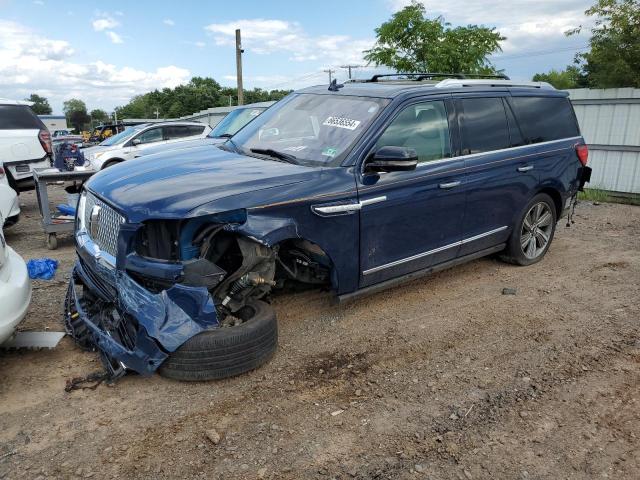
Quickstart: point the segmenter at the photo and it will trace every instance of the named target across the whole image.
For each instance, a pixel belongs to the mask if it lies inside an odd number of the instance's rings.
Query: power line
[[[360,65],[354,65],[348,64],[350,65],[344,65],[340,66],[340,68],[349,70],[348,71],[348,77],[351,81],[352,77],[352,69],[355,69],[363,67]]]
[[[518,58],[540,56],[547,55],[556,53],[560,52],[571,51],[576,51],[586,49],[590,46],[586,45],[579,47],[568,47],[560,49],[537,51],[522,52],[518,54],[509,55],[503,56],[493,56],[492,58],[495,60],[514,59]]]

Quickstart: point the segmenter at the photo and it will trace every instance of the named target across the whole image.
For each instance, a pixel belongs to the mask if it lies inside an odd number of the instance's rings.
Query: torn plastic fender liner
[[[92,333],[93,343],[108,357],[121,362],[128,368],[144,375],[152,374],[167,356],[167,352],[172,352],[189,339],[205,330],[219,326],[214,301],[205,287],[191,287],[177,284],[157,294],[149,292],[124,273],[116,272],[117,298],[113,301],[122,321],[127,321],[127,314],[134,318],[142,328],[138,328],[134,347],[130,350],[115,340],[112,335],[103,328],[98,314],[91,316],[83,310],[76,296],[72,278],[70,288],[73,292],[75,307],[83,322]],[[77,262],[72,275],[81,279],[85,286],[92,290],[96,287]]]

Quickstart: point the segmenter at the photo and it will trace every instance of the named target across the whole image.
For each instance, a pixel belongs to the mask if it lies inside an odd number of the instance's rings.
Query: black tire
[[[274,310],[271,306],[261,301],[252,301],[237,316],[243,318],[244,322],[237,326],[223,327],[201,333],[191,338],[170,355],[158,369],[159,374],[168,378],[185,381],[200,381],[220,379],[238,375],[257,368],[268,361],[276,351],[278,335],[277,322]]]
[[[523,210],[514,226],[506,247],[500,258],[506,262],[522,266],[527,266],[539,262],[546,254],[552,242],[556,228],[557,218],[557,214],[555,205],[551,197],[543,192],[533,197]],[[549,238],[544,246],[534,242],[534,257],[526,253],[522,243],[525,239],[525,218],[530,223],[530,213],[534,207],[543,204],[551,216],[551,223],[549,224],[547,232],[541,231]]]

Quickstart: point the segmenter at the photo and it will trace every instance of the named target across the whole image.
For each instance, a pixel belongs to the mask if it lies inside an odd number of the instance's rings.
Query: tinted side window
[[[169,126],[164,128],[164,135],[166,140],[188,137],[190,135],[189,126]]]
[[[561,97],[513,97],[512,100],[518,120],[529,143],[536,143],[578,136],[579,132],[574,114],[568,98]]]
[[[148,143],[157,142],[163,140],[162,128],[153,128],[148,130],[141,134],[135,138],[139,139],[141,144]]]
[[[509,147],[509,138],[507,121],[502,98],[469,98],[460,100],[461,110],[460,118],[462,129],[463,154],[471,154],[502,149]]]
[[[419,162],[426,162],[451,157],[450,139],[446,109],[443,101],[431,101],[410,106],[404,109],[387,128],[376,143],[376,149],[385,146],[398,146],[416,149],[418,156]]]
[[[15,129],[45,129],[45,127],[41,120],[38,118],[28,106],[14,105],[0,105],[0,129],[4,130]]]
[[[189,132],[189,135],[201,135],[204,130],[205,126],[204,125],[202,126],[191,126],[187,127]]]

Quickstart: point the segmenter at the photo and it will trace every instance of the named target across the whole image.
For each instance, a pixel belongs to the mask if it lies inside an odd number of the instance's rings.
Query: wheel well
[[[277,256],[278,268],[276,274],[276,279],[291,280],[298,282],[315,285],[320,285],[337,288],[337,279],[334,264],[329,255],[318,245],[305,239],[288,239],[278,243],[278,258]]]
[[[104,163],[101,169],[104,169],[110,166],[114,165],[123,161],[122,159],[114,158],[115,159],[110,159]]]
[[[556,220],[561,215],[562,209],[562,198],[558,190],[551,188],[545,188],[537,193],[544,193],[550,196],[553,200],[556,212]]]

